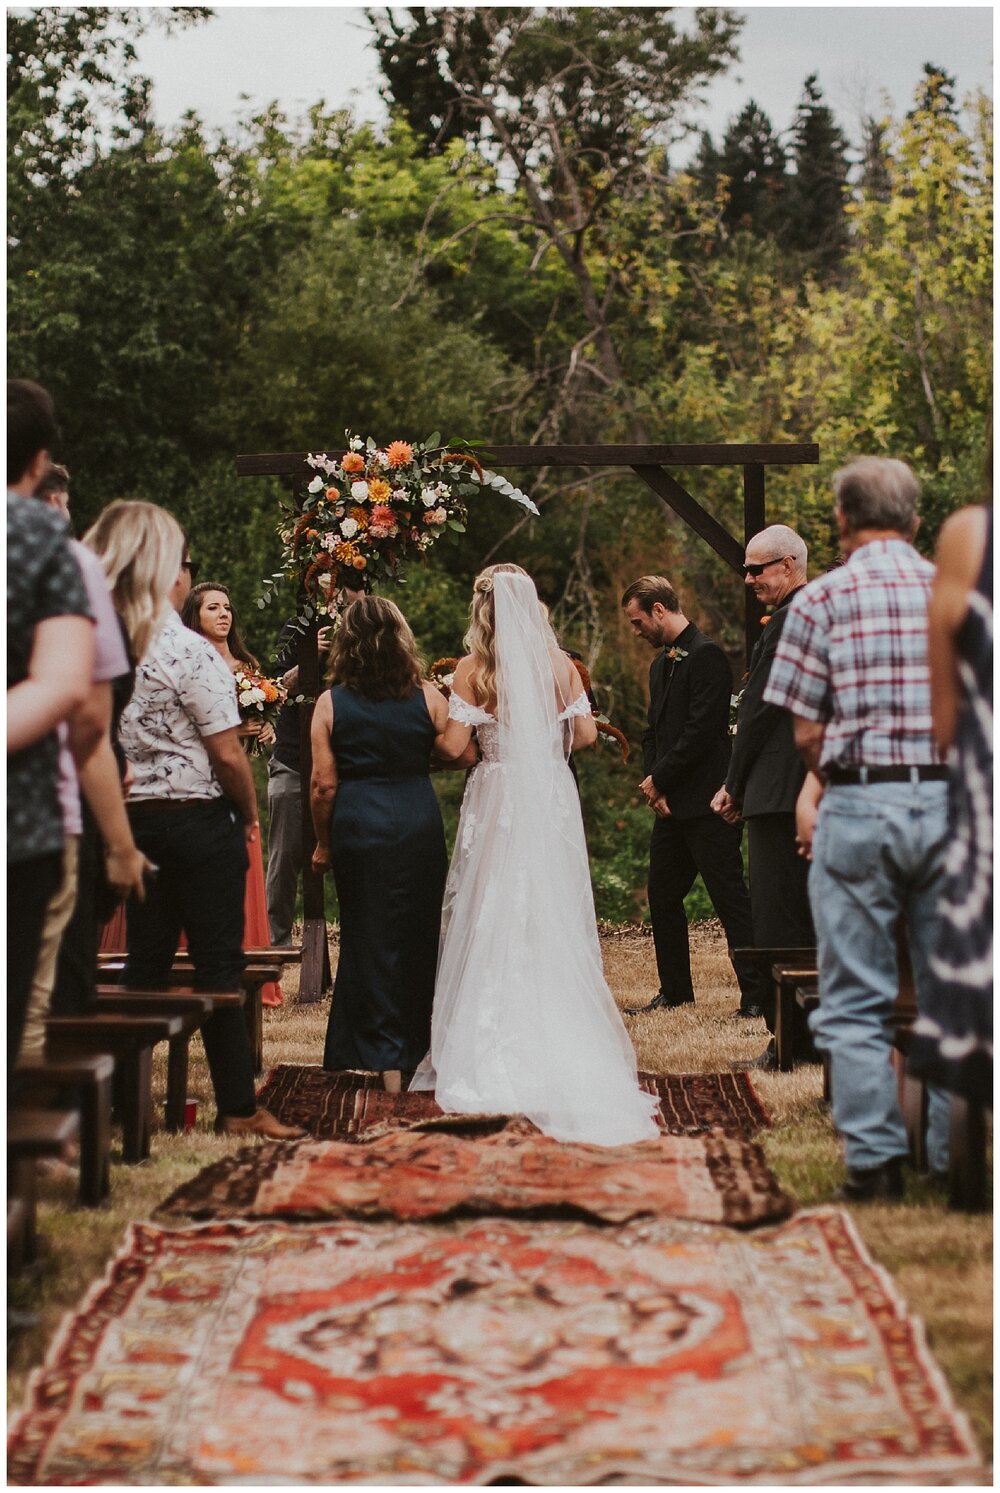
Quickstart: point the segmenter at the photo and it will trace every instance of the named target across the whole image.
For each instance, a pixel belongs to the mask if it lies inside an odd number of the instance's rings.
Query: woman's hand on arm
[[[311,725],[312,773],[310,783],[310,804],[316,843],[312,856],[312,869],[321,875],[330,868],[330,827],[333,807],[338,785],[336,763],[332,748],[333,707],[330,692],[326,691],[316,702]]]
[[[444,722],[434,743],[434,754],[445,765],[454,767],[471,766],[478,760],[478,750],[472,746],[472,727],[450,717],[446,705],[442,718]],[[475,693],[469,684],[474,661],[469,657],[465,657],[457,664],[453,680],[453,691],[462,699],[472,703]]]
[[[572,732],[572,749],[574,753],[594,745],[597,741],[598,733],[596,720],[588,707],[588,714],[571,716]],[[574,664],[570,664],[568,687],[570,703],[574,703],[585,692],[581,677]]]

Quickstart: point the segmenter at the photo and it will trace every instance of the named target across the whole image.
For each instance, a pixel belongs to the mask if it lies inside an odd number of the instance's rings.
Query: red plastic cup
[[[193,1130],[196,1125],[198,1101],[196,1097],[188,1096],[185,1101],[184,1112],[184,1128],[185,1132]]]

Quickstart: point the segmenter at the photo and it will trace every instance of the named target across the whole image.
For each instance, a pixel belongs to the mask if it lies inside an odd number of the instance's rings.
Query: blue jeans
[[[918,1006],[928,983],[928,959],[936,939],[947,830],[947,783],[928,781],[917,783],[829,786],[823,796],[815,834],[809,892],[817,934],[820,1004],[809,1020],[817,1045],[830,1057],[834,1123],[844,1139],[848,1167],[870,1168],[907,1152],[907,1139],[898,1103],[896,1078],[890,1063],[893,1008],[898,989],[895,925],[900,914],[906,913]],[[928,1152],[931,1169],[943,1172],[947,1166],[948,1097],[941,1089],[929,1089]]]

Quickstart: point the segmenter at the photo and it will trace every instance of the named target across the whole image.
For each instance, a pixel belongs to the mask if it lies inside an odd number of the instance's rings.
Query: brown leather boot
[[[293,1140],[305,1137],[308,1132],[301,1127],[284,1124],[266,1109],[258,1108],[252,1116],[228,1116],[223,1119],[221,1127],[222,1133],[233,1136],[249,1136],[272,1140]]]

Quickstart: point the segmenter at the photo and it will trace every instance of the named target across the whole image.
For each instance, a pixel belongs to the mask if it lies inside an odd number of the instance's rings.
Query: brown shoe
[[[305,1137],[308,1132],[301,1127],[284,1124],[266,1109],[258,1108],[252,1116],[227,1116],[222,1120],[222,1132],[227,1135],[238,1136],[251,1136],[272,1140],[293,1140]]]

